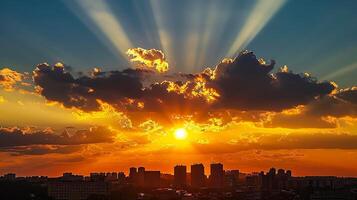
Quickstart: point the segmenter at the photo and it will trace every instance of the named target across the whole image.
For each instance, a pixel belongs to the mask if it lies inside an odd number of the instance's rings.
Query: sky
[[[127,1],[101,0],[61,0],[47,1],[35,0],[21,1],[3,0],[0,4],[0,125],[0,173],[14,172],[20,175],[40,175],[57,176],[66,171],[83,174],[93,171],[126,171],[132,166],[145,166],[149,169],[158,169],[171,174],[175,164],[205,163],[207,172],[209,163],[222,162],[226,169],[239,169],[244,172],[267,170],[271,167],[291,169],[295,175],[322,175],[357,176],[357,58],[357,25],[357,1],[316,0],[228,0],[224,1],[212,0],[179,1],[169,0]]]

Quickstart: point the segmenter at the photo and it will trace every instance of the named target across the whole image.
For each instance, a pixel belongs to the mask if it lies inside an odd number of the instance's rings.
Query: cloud
[[[80,145],[31,145],[29,146],[22,146],[8,147],[4,147],[0,148],[0,151],[5,152],[10,152],[12,156],[29,155],[35,155],[56,154],[68,154],[80,151],[83,147]]]
[[[207,68],[203,72],[195,74],[185,74],[161,75],[162,82],[149,79],[158,76],[144,69],[128,69],[120,71],[101,72],[98,68],[94,70],[91,75],[83,75],[77,78],[62,67],[39,64],[34,71],[34,81],[40,92],[46,99],[62,103],[66,107],[74,107],[86,111],[99,110],[98,100],[108,103],[119,110],[138,111],[147,111],[159,113],[169,110],[173,113],[213,112],[222,109],[249,111],[279,111],[310,103],[314,100],[330,94],[336,89],[336,85],[329,82],[319,82],[309,75],[305,74],[294,74],[285,68],[276,73],[272,73],[275,62],[273,61],[269,64],[265,64],[265,60],[259,59],[251,52],[243,51],[233,60],[224,60],[213,69]],[[155,62],[163,63],[164,57],[158,50],[146,50],[138,48],[129,50],[134,57],[144,63],[149,68],[156,66]]]
[[[354,87],[350,88],[344,89],[338,92],[336,96],[352,104],[357,105],[357,87]]]
[[[121,71],[99,72],[99,71],[89,76],[83,76],[76,78],[73,76],[62,67],[54,66],[50,66],[46,63],[37,65],[33,73],[34,81],[35,84],[39,89],[40,94],[44,96],[48,100],[62,103],[66,107],[75,107],[87,111],[98,110],[100,106],[96,99],[99,99],[120,108],[121,101],[128,98],[135,99],[139,99],[142,95],[143,91],[142,90],[143,86],[140,80],[140,75],[147,72],[140,70],[129,69]]]
[[[0,128],[0,149],[10,149],[15,147],[19,147],[35,145],[76,145],[98,143],[108,143],[113,142],[113,138],[115,134],[109,130],[104,128],[92,128],[88,130],[79,130],[72,134],[65,131],[61,134],[57,134],[47,130],[34,131],[30,131],[14,127],[12,128]]]
[[[8,68],[2,68],[4,69],[0,69],[0,86],[6,91],[12,91],[16,86],[18,84],[22,82],[24,75],[20,73],[15,71]]]
[[[297,109],[299,111],[295,113],[289,113],[289,111],[276,114],[273,115],[271,119],[268,123],[273,126],[287,127],[294,128],[335,128],[338,124],[337,118],[348,117],[357,117],[357,91],[356,87],[352,87],[338,91],[332,95],[325,96]]]
[[[271,61],[271,64],[267,64],[261,59],[258,60],[252,52],[244,51],[239,54],[235,59],[222,62],[217,66],[214,72],[215,79],[212,82],[213,88],[216,88],[221,97],[218,103],[220,107],[229,108],[233,108],[243,110],[254,110],[279,111],[299,105],[303,105],[308,103],[316,98],[330,94],[335,88],[335,84],[328,82],[319,82],[307,74],[295,74],[286,70],[282,70],[274,74],[270,74],[274,67],[275,61]]]
[[[317,116],[309,115],[308,113],[304,112],[303,113],[290,115],[282,113],[278,113],[273,115],[270,119],[264,122],[264,126],[267,127],[274,128],[278,127],[287,128],[299,129],[308,128],[336,128],[337,126],[336,120],[332,120],[332,118],[321,116]]]
[[[132,62],[138,63],[138,66],[143,68],[154,69],[161,73],[165,72],[169,70],[169,65],[167,61],[163,52],[159,50],[153,49],[145,50],[147,49],[139,48],[132,48],[127,51],[127,55],[130,57]]]
[[[301,128],[334,128],[338,126],[338,122],[337,118],[350,117],[357,117],[357,91],[356,87],[352,87],[335,92],[337,93],[313,100],[309,104],[295,108],[279,113],[273,113],[271,117],[266,122],[266,126],[273,127]]]
[[[201,153],[207,154],[228,153],[232,153],[249,150],[282,150],[305,149],[357,149],[357,135],[343,134],[332,134],[328,133],[324,134],[323,133],[299,134],[298,133],[285,135],[277,134],[263,135],[265,136],[256,135],[254,140],[242,138],[243,139],[234,140],[234,142],[230,142],[206,143],[197,143],[193,144],[195,150]]]

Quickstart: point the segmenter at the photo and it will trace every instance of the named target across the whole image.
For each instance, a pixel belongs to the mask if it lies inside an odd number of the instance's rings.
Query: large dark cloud
[[[301,128],[306,126],[310,127],[319,128],[332,128],[336,126],[336,122],[327,118],[328,116],[335,117],[347,117],[345,116],[356,117],[357,115],[357,88],[350,88],[339,91],[333,95],[326,96],[317,100],[312,102],[301,109],[301,112],[295,115],[287,115],[281,114],[273,119],[275,124],[289,123],[290,121],[290,126],[298,126]],[[299,125],[299,122],[303,122]]]
[[[265,64],[258,60],[252,52],[242,52],[238,57],[231,62],[223,62],[216,67],[216,78],[213,83],[221,95],[220,105],[227,108],[234,108],[246,110],[273,110],[275,111],[293,107],[298,105],[305,104],[316,98],[329,94],[335,89],[334,85],[328,82],[318,82],[309,76],[307,75],[296,74],[286,71],[281,71],[274,74],[270,74],[273,69],[275,62],[271,60],[271,64]]]
[[[319,98],[312,101],[308,104],[303,107],[298,108],[299,112],[295,114],[291,114],[281,113],[275,114],[268,122],[267,120],[266,126],[273,127],[301,128],[333,128],[337,127],[338,123],[333,118],[344,117],[357,117],[357,88],[350,88],[348,89],[341,90],[337,92],[337,93]],[[332,119],[328,117],[332,117]]]
[[[352,104],[357,105],[357,87],[353,87],[351,88],[345,89],[338,92],[336,96],[343,100],[344,100]]]
[[[69,72],[66,72],[64,68],[55,66],[51,67],[47,64],[39,64],[34,71],[34,83],[41,88],[41,95],[45,96],[48,100],[60,102],[67,107],[76,107],[83,110],[96,110],[99,106],[96,100],[99,99],[112,104],[118,105],[123,98],[140,98],[142,94],[142,84],[139,77],[145,71],[139,70],[131,70],[104,72],[96,71],[90,76],[82,76],[78,78],[74,78]]]
[[[34,131],[28,132],[24,130],[17,128],[0,128],[0,149],[7,149],[15,147],[37,145],[76,145],[98,143],[105,143],[112,142],[113,140],[114,133],[104,128],[92,128],[88,130],[79,130],[71,134],[65,131],[61,134],[57,134],[52,132],[45,131]]]
[[[40,87],[41,94],[49,100],[59,102],[68,107],[75,107],[87,111],[99,109],[98,99],[108,103],[119,109],[128,108],[127,99],[143,102],[145,107],[140,110],[155,112],[161,112],[171,108],[173,113],[182,112],[191,112],[200,110],[211,111],[220,109],[278,111],[300,105],[306,104],[317,98],[320,98],[329,94],[335,89],[335,85],[328,82],[319,82],[307,75],[294,73],[287,71],[282,71],[272,74],[275,62],[266,65],[251,52],[241,52],[234,60],[221,62],[213,71],[214,78],[205,72],[197,74],[181,74],[174,76],[170,76],[171,82],[180,87],[189,81],[186,92],[168,91],[169,83],[164,81],[147,84],[147,80],[153,72],[140,70],[129,69],[121,71],[101,72],[97,70],[91,75],[83,75],[77,78],[73,76],[62,67],[39,64],[34,72],[34,80],[36,85]],[[206,87],[216,90],[220,96],[214,101],[208,103],[202,95],[192,95],[198,77],[206,81]],[[196,94],[201,89],[196,89]]]

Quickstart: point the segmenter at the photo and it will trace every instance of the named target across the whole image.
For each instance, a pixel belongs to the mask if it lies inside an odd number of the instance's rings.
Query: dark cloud
[[[338,96],[345,95],[343,94],[338,93],[337,96],[329,96],[326,97],[313,102],[310,104],[306,106],[305,111],[307,115],[320,116],[332,116],[336,117],[353,116],[357,116],[357,104],[340,98]]]
[[[265,125],[269,127],[276,127],[299,128],[335,128],[337,125],[337,121],[333,118],[344,117],[357,117],[357,89],[353,88],[347,89],[341,90],[335,94],[316,99],[311,102],[303,107],[298,108],[299,112],[295,114],[291,114],[281,113],[275,114]]]
[[[104,101],[119,109],[135,109],[159,113],[169,109],[174,113],[190,113],[203,111],[207,112],[219,109],[269,111],[278,111],[300,105],[305,105],[317,98],[323,97],[331,93],[335,88],[334,84],[327,82],[319,82],[308,75],[302,74],[295,74],[286,70],[282,70],[274,74],[272,72],[275,62],[273,61],[269,64],[265,64],[262,60],[258,60],[252,52],[241,52],[234,60],[226,60],[220,63],[214,70],[208,69],[198,74],[187,74],[161,75],[163,78],[168,77],[167,81],[156,81],[160,75],[153,72],[142,69],[128,69],[120,71],[103,72],[97,69],[90,75],[83,75],[77,78],[73,76],[62,67],[56,65],[52,67],[46,64],[39,64],[34,72],[34,82],[40,88],[40,92],[46,99],[62,103],[65,107],[75,107],[86,111],[99,110],[98,100]],[[142,102],[144,107],[128,106],[128,100]]]
[[[39,131],[29,132],[16,128],[0,128],[0,149],[10,149],[14,147],[26,146],[37,145],[76,145],[98,143],[107,143],[113,141],[114,133],[104,128],[92,128],[89,130],[79,130],[71,134],[70,134],[65,131],[60,134],[56,134],[52,132],[44,131]]]
[[[54,154],[68,154],[80,151],[83,147],[80,145],[31,145],[29,146],[22,146],[6,147],[2,147],[1,146],[0,151],[5,152],[10,152],[12,156],[29,155],[35,155]]]
[[[292,115],[289,115],[282,113],[277,114],[273,116],[270,120],[265,122],[264,126],[266,127],[270,127],[274,128],[276,127],[289,128],[297,129],[302,128],[336,128],[337,125],[335,121],[325,117],[321,116],[316,116],[310,115],[305,112],[301,113]]]
[[[246,51],[239,54],[237,58],[229,62],[223,62],[216,67],[216,79],[212,81],[215,87],[221,95],[220,106],[227,108],[234,108],[246,110],[270,110],[277,111],[299,105],[306,104],[315,98],[330,94],[335,88],[334,84],[327,82],[319,82],[307,75],[295,74],[286,70],[282,70],[274,74],[270,74],[274,66],[275,62],[271,60],[271,64],[264,64],[263,60],[258,60],[252,52],[246,52]]]
[[[350,88],[339,91],[336,96],[352,104],[357,105],[357,87],[353,87],[351,88]]]
[[[75,107],[86,111],[97,110],[99,106],[98,102],[95,100],[99,99],[111,104],[120,105],[120,101],[124,98],[140,98],[142,94],[142,84],[140,80],[140,75],[144,72],[141,70],[132,70],[130,69],[122,71],[101,72],[93,73],[92,76],[82,76],[78,78],[74,77],[62,67],[54,66],[52,67],[47,64],[39,64],[34,72],[34,81],[36,85],[40,87],[40,93],[49,100],[59,102],[68,107]]]

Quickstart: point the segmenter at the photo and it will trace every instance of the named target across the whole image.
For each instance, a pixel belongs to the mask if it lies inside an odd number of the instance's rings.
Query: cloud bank
[[[155,81],[150,84],[146,84],[148,77],[160,77],[153,72],[141,69],[129,69],[105,72],[98,71],[89,75],[76,77],[62,67],[39,64],[34,71],[34,82],[43,96],[50,101],[56,101],[67,107],[73,107],[87,111],[99,110],[97,99],[111,104],[119,110],[130,110],[157,112],[167,109],[171,109],[175,112],[186,110],[193,112],[199,110],[214,111],[222,109],[227,109],[249,111],[280,111],[300,105],[304,105],[332,94],[336,89],[336,84],[328,82],[320,82],[306,74],[296,74],[289,71],[285,68],[275,73],[272,72],[275,62],[267,64],[261,59],[257,59],[253,52],[243,51],[233,60],[226,59],[213,68],[209,68],[200,73],[194,74],[176,74],[170,75],[170,80],[166,80],[163,74],[160,81]],[[149,60],[156,60],[154,52],[148,53],[143,50],[134,49],[137,59],[142,59],[144,64]],[[129,102],[140,102],[141,106],[133,107]],[[355,97],[344,95],[344,99]],[[156,65],[148,61],[149,65]],[[338,95],[343,96],[341,91]],[[159,56],[159,60],[164,58]]]

